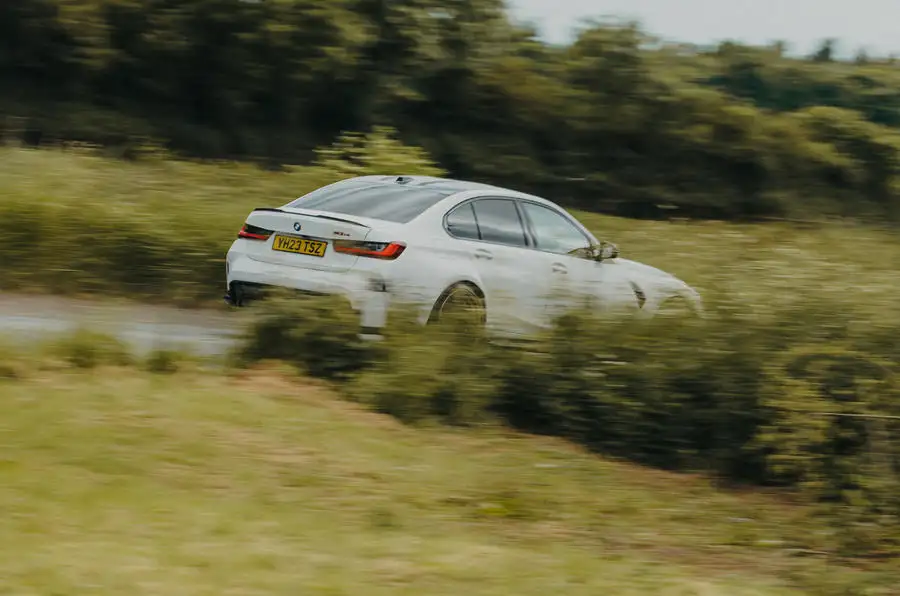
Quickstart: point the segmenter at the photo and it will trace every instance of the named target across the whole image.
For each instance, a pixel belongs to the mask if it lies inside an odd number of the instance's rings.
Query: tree
[[[814,53],[812,57],[812,61],[823,63],[833,62],[836,46],[836,40],[829,38],[822,41],[819,48]]]

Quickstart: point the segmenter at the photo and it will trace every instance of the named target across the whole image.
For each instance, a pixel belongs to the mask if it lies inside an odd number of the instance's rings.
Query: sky
[[[825,38],[832,37],[838,39],[839,54],[851,55],[861,48],[874,55],[900,54],[900,0],[506,0],[513,17],[536,24],[544,39],[551,42],[566,42],[572,40],[572,30],[581,18],[611,16],[638,20],[646,32],[667,40],[700,44],[706,44],[728,39],[761,45],[776,40],[786,40],[792,53],[809,53]]]

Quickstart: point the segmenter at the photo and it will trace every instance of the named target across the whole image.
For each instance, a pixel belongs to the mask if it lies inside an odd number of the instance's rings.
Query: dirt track
[[[82,326],[116,335],[139,352],[159,346],[182,347],[200,355],[218,355],[224,353],[233,342],[233,337],[240,327],[241,313],[180,309],[169,307],[100,302],[45,296],[28,296],[0,293],[0,336],[25,341],[51,336]]]

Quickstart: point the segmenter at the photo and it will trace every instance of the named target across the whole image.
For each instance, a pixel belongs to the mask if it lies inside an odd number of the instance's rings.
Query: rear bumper
[[[242,307],[258,300],[264,299],[276,287],[271,285],[250,282],[238,281],[231,281],[228,286],[228,290],[223,298],[227,305],[238,307]],[[306,295],[323,295],[319,293],[298,291],[299,294]]]
[[[346,298],[353,309],[360,314],[360,327],[371,331],[383,328],[386,322],[390,299],[388,284],[375,272],[340,271],[336,272],[299,268],[256,261],[242,254],[230,252],[227,258],[227,291],[224,298],[226,303],[236,306],[244,306],[253,301],[263,298],[272,288],[283,288],[307,295],[337,295]]]

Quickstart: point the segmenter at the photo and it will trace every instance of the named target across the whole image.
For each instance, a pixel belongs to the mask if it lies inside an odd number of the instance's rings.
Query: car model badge
[[[295,222],[293,225],[294,230],[296,231],[300,231],[302,226],[301,225],[299,222]]]

